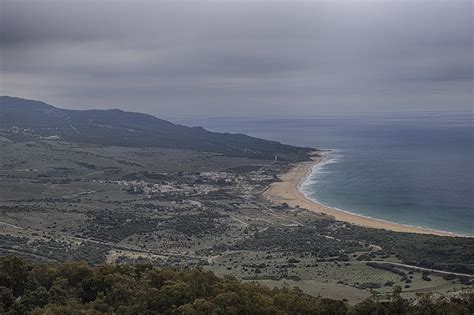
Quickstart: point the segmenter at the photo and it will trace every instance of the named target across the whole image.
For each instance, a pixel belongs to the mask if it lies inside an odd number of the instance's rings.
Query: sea
[[[193,126],[202,126],[212,131],[245,133],[252,136],[279,141],[283,143],[330,150],[323,162],[315,166],[300,189],[308,198],[325,205],[356,214],[403,224],[474,236],[474,112],[460,113],[428,113],[387,113],[327,114],[260,118],[252,117],[228,118],[174,119],[175,122]]]

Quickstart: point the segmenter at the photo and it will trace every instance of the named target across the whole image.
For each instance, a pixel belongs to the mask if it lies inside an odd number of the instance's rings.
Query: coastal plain
[[[74,260],[84,260],[93,264],[111,263],[118,264],[148,263],[159,266],[184,267],[198,267],[214,271],[217,275],[232,275],[240,279],[276,286],[297,286],[311,295],[346,299],[352,304],[371,296],[383,299],[397,285],[403,286],[403,296],[414,297],[419,293],[434,291],[454,295],[472,288],[474,240],[467,238],[408,233],[362,227],[342,221],[330,213],[316,213],[309,205],[288,200],[268,201],[268,188],[283,183],[290,176],[296,179],[294,164],[289,162],[224,156],[216,153],[156,148],[133,148],[73,143],[56,140],[13,142],[4,137],[0,141],[0,255],[21,255],[31,260],[55,262]],[[306,172],[313,162],[304,162],[295,166]]]

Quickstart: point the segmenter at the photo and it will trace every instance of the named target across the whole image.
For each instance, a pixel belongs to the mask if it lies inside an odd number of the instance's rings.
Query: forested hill
[[[208,131],[201,127],[189,127],[175,124],[146,114],[122,111],[117,109],[105,110],[67,110],[54,107],[43,102],[6,96],[0,96],[0,134],[14,141],[26,141],[42,138],[57,139],[71,142],[132,147],[156,147],[195,150],[218,153],[228,156],[243,157],[272,160],[277,156],[279,160],[294,161],[308,160],[308,153],[313,149],[286,145],[277,142],[252,137],[242,134],[218,133]]]
[[[353,306],[337,300],[309,296],[298,289],[278,288],[273,289],[253,283],[243,283],[230,276],[219,278],[211,272],[200,269],[163,269],[146,265],[129,266],[107,265],[92,267],[84,263],[40,264],[32,264],[18,257],[11,256],[0,258],[0,314],[175,314],[322,314],[346,315],[379,314],[415,315],[420,314],[471,314],[474,310],[474,294],[466,292],[457,296],[448,297],[426,296],[420,295],[416,301],[410,301],[400,297],[401,287],[396,287],[391,295],[381,303],[371,298]]]

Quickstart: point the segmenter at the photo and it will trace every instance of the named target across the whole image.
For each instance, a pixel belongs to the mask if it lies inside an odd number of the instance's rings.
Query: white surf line
[[[441,230],[433,228],[403,223],[361,214],[347,210],[342,209],[323,203],[307,194],[304,190],[304,186],[308,181],[309,177],[314,174],[315,167],[321,167],[334,162],[328,163],[331,159],[331,153],[338,152],[338,150],[320,150],[321,157],[320,161],[314,160],[316,162],[310,167],[306,173],[300,180],[297,185],[297,189],[299,192],[306,200],[322,207],[328,208],[336,211],[358,217],[389,224],[394,224],[403,227],[421,229],[422,233],[412,231],[407,233],[434,235],[445,237],[474,237],[470,235],[448,231]],[[352,224],[355,224],[348,221],[342,221]],[[301,209],[303,210],[315,212],[307,209]],[[373,227],[367,226],[371,229]],[[388,230],[392,230],[389,227]]]

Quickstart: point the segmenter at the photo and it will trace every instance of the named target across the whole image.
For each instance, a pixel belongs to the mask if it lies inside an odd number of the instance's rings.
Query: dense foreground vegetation
[[[232,277],[219,278],[210,272],[199,269],[172,270],[143,265],[132,266],[104,265],[93,267],[81,262],[54,264],[33,264],[14,256],[0,258],[0,314],[98,314],[103,313],[114,314],[474,314],[474,293],[448,298],[436,298],[428,296],[421,296],[415,301],[409,301],[400,297],[400,287],[395,288],[394,293],[384,301],[367,300],[354,306],[350,306],[341,301],[312,297],[297,289],[280,288],[272,289],[252,283],[243,283]]]

